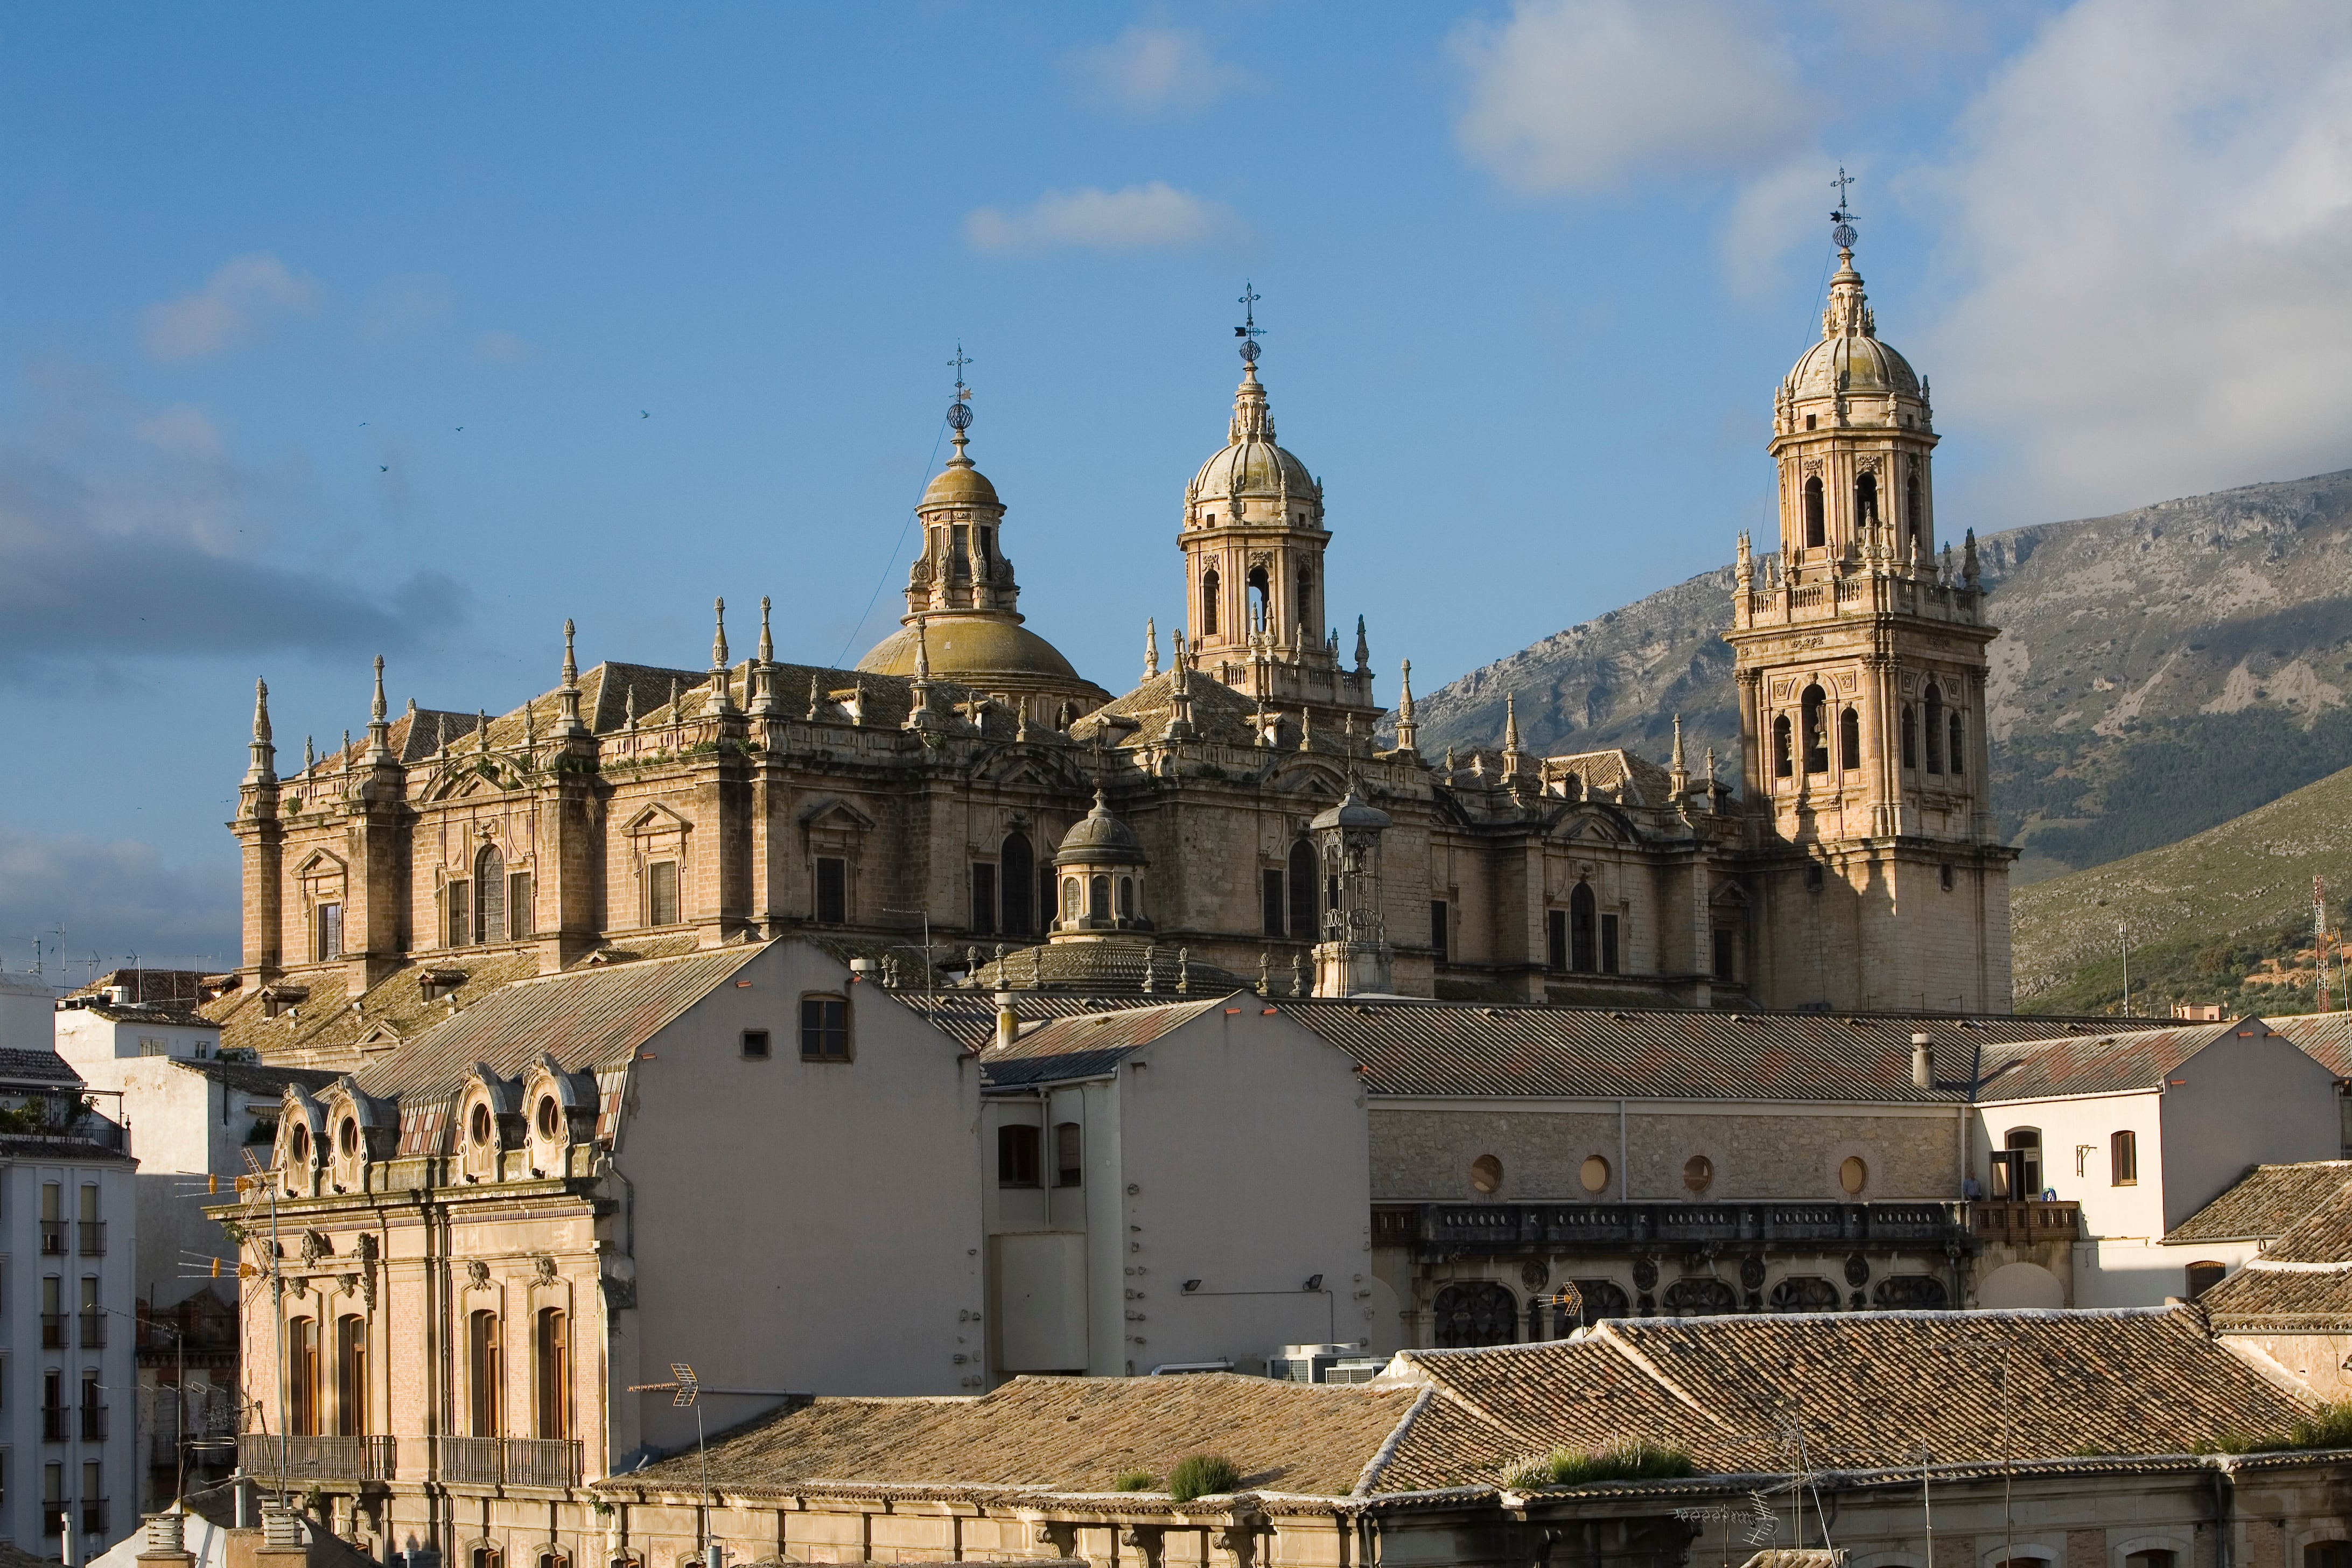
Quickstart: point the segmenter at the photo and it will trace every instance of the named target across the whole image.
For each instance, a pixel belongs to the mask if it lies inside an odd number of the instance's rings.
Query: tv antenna
[[[1832,237],[1842,251],[1851,252],[1858,237],[1853,225],[1857,216],[1851,208],[1848,196],[1849,187],[1856,182],[1841,165],[1836,179],[1831,182],[1838,193],[1838,205],[1831,214],[1833,225]]]
[[[689,1363],[670,1363],[671,1381],[628,1386],[630,1392],[670,1392],[672,1407],[692,1407],[696,1414],[698,1455],[704,1501],[702,1519],[710,1521],[716,1507],[709,1482],[701,1401],[704,1394],[793,1399],[805,1395],[778,1391],[709,1388],[704,1385]],[[700,1547],[706,1568],[723,1568],[723,1550],[715,1536],[706,1531]]]
[[[1245,279],[1244,292],[1236,301],[1245,304],[1245,322],[1234,329],[1235,335],[1243,340],[1239,353],[1245,363],[1254,366],[1263,351],[1258,340],[1265,331],[1255,326],[1254,316],[1254,305],[1263,300]]]

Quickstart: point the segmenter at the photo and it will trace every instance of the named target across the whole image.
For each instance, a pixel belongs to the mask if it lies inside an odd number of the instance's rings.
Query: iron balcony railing
[[[105,1221],[80,1221],[79,1225],[79,1244],[80,1255],[86,1257],[102,1256],[105,1251]]]
[[[106,1342],[106,1314],[100,1310],[88,1310],[80,1313],[80,1342],[82,1347],[90,1349],[102,1348]]]
[[[41,1253],[46,1256],[64,1256],[68,1253],[67,1222],[59,1220],[42,1220],[41,1225]]]
[[[42,1349],[69,1349],[67,1335],[67,1314],[45,1311],[41,1316]]]
[[[79,1415],[80,1439],[89,1442],[103,1442],[107,1436],[108,1406],[97,1405],[85,1405],[79,1407]]]
[[[54,1405],[41,1407],[42,1426],[42,1440],[46,1442],[63,1442],[68,1439],[70,1426],[70,1406]]]
[[[1939,1248],[1969,1235],[1964,1205],[1958,1203],[1716,1202],[1700,1201],[1422,1203],[1375,1205],[1371,1215],[1374,1245],[1403,1247],[1429,1256],[1539,1251],[1556,1255],[1773,1242],[1850,1247],[1890,1245]]]
[[[104,1534],[109,1529],[108,1499],[84,1499],[81,1503],[82,1527],[85,1533]]]
[[[239,1468],[258,1479],[275,1478],[282,1472],[289,1481],[390,1481],[396,1474],[396,1439],[389,1436],[299,1436],[289,1437],[247,1433],[237,1436]]]
[[[514,1486],[560,1489],[578,1485],[581,1473],[582,1446],[577,1440],[444,1436],[435,1438],[435,1479],[449,1484],[481,1486]]]

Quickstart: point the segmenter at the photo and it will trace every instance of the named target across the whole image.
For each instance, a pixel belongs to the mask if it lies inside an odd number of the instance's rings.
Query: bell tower
[[[1260,296],[1244,287],[1245,321],[1235,330],[1244,367],[1229,425],[1228,443],[1206,462],[1187,489],[1180,546],[1184,554],[1190,661],[1223,683],[1276,704],[1312,710],[1317,721],[1336,724],[1350,711],[1365,721],[1380,712],[1373,698],[1368,644],[1359,625],[1351,668],[1343,662],[1338,629],[1328,619],[1323,557],[1328,542],[1322,488],[1297,457],[1276,444],[1274,418],[1256,369],[1261,352],[1253,308]]]
[[[1738,542],[1730,641],[1736,653],[1746,797],[1764,849],[1755,989],[1768,1006],[2011,1010],[2007,867],[2017,852],[1998,843],[1990,805],[1986,712],[1987,647],[1999,632],[1987,622],[1973,532],[1957,567],[1935,534],[1931,455],[1937,444],[1927,384],[1882,340],[1853,257],[1855,234],[1841,173],[1833,233],[1842,264],[1832,280],[1821,336],[1776,390],[1771,452],[1778,467],[1780,551],[1759,561],[1744,533]]]

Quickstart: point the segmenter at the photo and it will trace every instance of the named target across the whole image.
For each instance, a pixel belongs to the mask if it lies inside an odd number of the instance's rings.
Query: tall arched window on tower
[[[1304,837],[1296,842],[1288,857],[1288,931],[1293,940],[1318,941],[1317,899],[1319,873],[1317,856],[1312,845]]]
[[[1920,554],[1922,536],[1920,508],[1920,486],[1918,468],[1916,459],[1909,465],[1906,479],[1904,501],[1904,519],[1907,535],[1907,549],[1911,554]]]
[[[1816,682],[1806,689],[1801,698],[1801,728],[1804,772],[1808,774],[1822,774],[1829,771],[1828,740],[1826,731],[1826,696],[1822,688]]]
[[[1027,937],[1034,934],[1033,895],[1035,880],[1034,850],[1025,835],[1016,830],[1004,837],[1000,847],[1000,870],[999,886],[1004,933],[1015,937]]]
[[[1774,718],[1772,729],[1773,765],[1775,777],[1785,778],[1791,776],[1793,769],[1793,760],[1790,721],[1783,714]]]
[[[1925,708],[1926,771],[1931,773],[1941,773],[1944,770],[1943,749],[1944,707],[1940,686],[1930,680],[1926,689],[1924,702]]]
[[[1261,565],[1251,569],[1247,581],[1250,613],[1250,631],[1254,635],[1270,631],[1273,597],[1268,570]]]
[[[1825,507],[1823,487],[1820,478],[1816,476],[1806,479],[1803,491],[1804,543],[1807,548],[1823,548],[1826,543]]]
[[[1854,518],[1858,527],[1873,525],[1878,521],[1877,479],[1874,472],[1864,471],[1855,477],[1853,489],[1854,496]]]
[[[1219,636],[1221,579],[1218,572],[1213,567],[1202,571],[1200,582],[1201,606],[1199,625],[1202,637]]]
[[[1313,605],[1313,574],[1311,567],[1301,566],[1297,575],[1296,625],[1302,627],[1319,624]]]
[[[1589,883],[1580,881],[1570,896],[1570,966],[1576,973],[1592,973],[1598,970],[1598,921],[1597,900]]]
[[[1917,718],[1916,710],[1911,705],[1906,703],[1901,709],[1900,728],[1901,765],[1906,769],[1915,769],[1918,766],[1917,745]]]
[[[1948,716],[1948,769],[1950,774],[1957,776],[1963,774],[1964,738],[1963,719],[1957,710]]]
[[[506,881],[502,858],[495,846],[485,847],[477,858],[475,883],[475,941],[478,943],[495,943],[506,941]]]
[[[1849,706],[1842,710],[1839,720],[1840,760],[1842,769],[1850,772],[1859,771],[1861,765],[1861,740],[1858,716],[1855,709]]]

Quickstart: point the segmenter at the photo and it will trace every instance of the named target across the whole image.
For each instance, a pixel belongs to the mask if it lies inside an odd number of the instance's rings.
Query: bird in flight
[[[380,472],[388,472],[388,465],[380,465]]]
[[[461,426],[455,427],[457,432],[462,432],[465,427]]]
[[[646,419],[650,417],[649,411],[641,410],[641,419]]]

